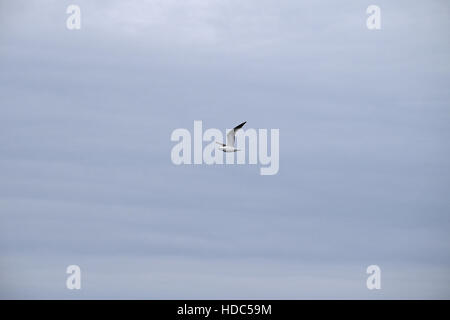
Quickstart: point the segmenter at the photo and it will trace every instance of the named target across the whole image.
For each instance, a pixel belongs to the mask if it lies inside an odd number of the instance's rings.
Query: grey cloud
[[[365,4],[354,1],[345,3],[284,1],[276,4],[270,1],[240,2],[189,1],[182,5],[172,1],[93,2],[77,1],[82,9],[82,30],[72,32],[65,29],[65,9],[69,2],[59,1],[2,2],[0,12],[8,12],[1,29],[0,184],[0,294],[1,298],[342,298],[449,298],[448,213],[450,205],[446,195],[449,185],[449,118],[448,11],[444,2],[420,3],[380,1],[383,29],[374,33],[365,29]],[[224,129],[246,119],[248,128],[280,128],[280,174],[262,178],[257,166],[175,166],[170,162],[171,132],[178,127],[192,130],[193,120],[203,120],[204,127]],[[84,290],[73,293],[64,288],[66,266],[79,263],[83,271]],[[383,271],[383,290],[376,293],[365,289],[366,266],[378,263]]]

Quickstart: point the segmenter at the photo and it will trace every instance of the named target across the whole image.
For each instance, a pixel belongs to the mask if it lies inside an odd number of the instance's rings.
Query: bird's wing
[[[217,144],[222,146],[225,147],[226,145],[222,143],[216,142]]]
[[[236,132],[244,126],[246,122],[243,122],[228,132],[227,137],[227,145],[233,147],[235,143],[235,136]]]

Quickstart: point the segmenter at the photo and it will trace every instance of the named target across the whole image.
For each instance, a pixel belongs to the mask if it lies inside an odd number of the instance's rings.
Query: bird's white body
[[[239,151],[241,150],[230,146],[220,146],[219,149],[220,150],[224,152],[234,152]]]
[[[216,142],[216,143],[220,145],[218,149],[224,152],[234,152],[239,151],[241,150],[234,147],[235,141],[235,135],[237,131],[243,127],[246,122],[244,122],[242,123],[231,130],[229,132],[227,135],[227,144],[220,143]]]

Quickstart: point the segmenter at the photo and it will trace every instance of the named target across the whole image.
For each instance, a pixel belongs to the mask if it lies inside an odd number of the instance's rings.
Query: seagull
[[[217,142],[216,143],[220,145],[219,150],[221,150],[224,152],[234,152],[239,151],[241,150],[234,147],[235,141],[235,136],[236,132],[240,129],[245,125],[246,121],[245,121],[234,128],[228,132],[227,137],[227,144],[225,144]]]

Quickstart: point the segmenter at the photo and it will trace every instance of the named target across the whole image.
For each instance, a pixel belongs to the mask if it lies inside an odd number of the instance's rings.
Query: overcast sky
[[[450,298],[450,148],[450,42],[450,6],[448,1],[270,1],[266,0],[116,1],[0,1],[0,298],[205,298],[368,298]],[[273,176],[261,176],[256,165],[213,166],[173,165],[170,158],[172,130],[179,128],[193,129],[193,120],[202,120],[204,128],[226,129],[247,120],[246,128],[280,129],[280,172]],[[82,271],[82,290],[66,289],[66,266],[78,264]],[[373,263],[382,268],[381,290],[366,289],[366,268]],[[381,7],[381,30],[366,29],[366,8],[373,3]],[[67,5],[76,3],[81,9],[81,30],[66,29]]]

